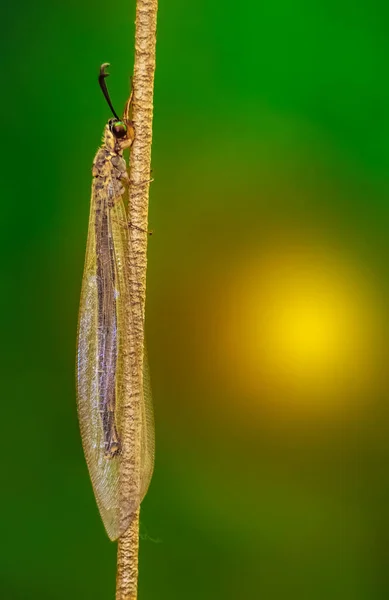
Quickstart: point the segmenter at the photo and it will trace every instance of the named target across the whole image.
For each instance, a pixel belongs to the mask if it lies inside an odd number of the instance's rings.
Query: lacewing
[[[99,83],[114,117],[109,120],[105,128],[101,145],[94,159],[92,172],[93,176],[88,235],[79,313],[77,360],[77,401],[82,443],[98,507],[108,535],[113,541],[123,534],[131,518],[147,491],[152,474],[154,458],[154,433],[150,383],[147,356],[143,361],[143,394],[140,412],[140,442],[137,446],[139,454],[140,481],[130,482],[131,496],[122,493],[120,472],[121,462],[121,442],[123,407],[126,400],[124,390],[124,357],[128,349],[127,333],[132,322],[129,286],[129,268],[131,253],[128,218],[123,200],[128,180],[127,165],[122,151],[130,147],[134,139],[134,131],[129,116],[131,104],[131,96],[121,120],[113,108],[105,82],[107,62],[100,67]]]

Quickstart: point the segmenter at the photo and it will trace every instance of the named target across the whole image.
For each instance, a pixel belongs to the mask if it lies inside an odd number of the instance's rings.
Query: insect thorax
[[[110,178],[125,182],[128,179],[127,166],[125,159],[123,157],[123,152],[120,140],[116,140],[107,125],[104,132],[102,145],[98,151],[93,162],[93,176],[105,179]]]

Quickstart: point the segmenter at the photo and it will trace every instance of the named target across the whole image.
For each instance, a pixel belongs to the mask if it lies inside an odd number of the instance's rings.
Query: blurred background
[[[150,229],[147,310],[147,335],[155,404],[157,441],[155,476],[142,508],[139,600],[284,600],[377,600],[389,598],[389,449],[388,370],[389,15],[388,5],[377,0],[273,0],[237,2],[168,0],[159,7]],[[77,315],[89,213],[91,166],[109,111],[96,82],[100,63],[111,62],[109,85],[118,112],[127,98],[133,62],[134,1],[30,2],[2,5],[2,94],[1,343],[0,350],[2,407],[0,597],[8,600],[114,598],[116,546],[108,541],[96,507],[82,451],[76,413],[74,370]]]

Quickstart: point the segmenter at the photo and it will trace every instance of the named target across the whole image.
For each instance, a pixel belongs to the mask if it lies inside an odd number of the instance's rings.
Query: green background
[[[389,8],[380,0],[273,0],[237,2],[169,0],[159,7],[150,229],[147,313],[147,334],[156,413],[157,449],[155,475],[142,507],[139,600],[235,600],[240,599],[375,600],[389,597],[389,426],[387,406],[387,329],[389,144]],[[114,597],[116,546],[107,539],[97,511],[79,439],[74,384],[75,335],[88,217],[92,160],[109,113],[96,83],[99,63],[111,62],[110,91],[118,112],[125,103],[133,60],[134,1],[31,2],[2,5],[1,68],[2,88],[1,347],[1,492],[0,597],[9,600],[109,599]],[[328,367],[328,357],[308,320],[309,342],[298,365],[292,360],[296,349],[281,318],[261,316],[262,288],[286,269],[291,279],[266,292],[270,313],[275,293],[287,313],[296,298],[311,311],[331,300],[332,278],[341,283],[342,306],[330,328],[341,357]],[[272,354],[269,349],[275,329],[285,335]],[[317,272],[322,273],[318,296],[309,297]],[[319,357],[310,371],[306,364],[312,349]],[[257,304],[260,326],[251,322]]]

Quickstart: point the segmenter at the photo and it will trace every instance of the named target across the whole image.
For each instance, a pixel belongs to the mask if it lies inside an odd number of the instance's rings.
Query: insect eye
[[[124,122],[120,121],[118,121],[111,124],[111,130],[113,134],[116,138],[120,139],[126,136],[127,132],[127,127]]]

